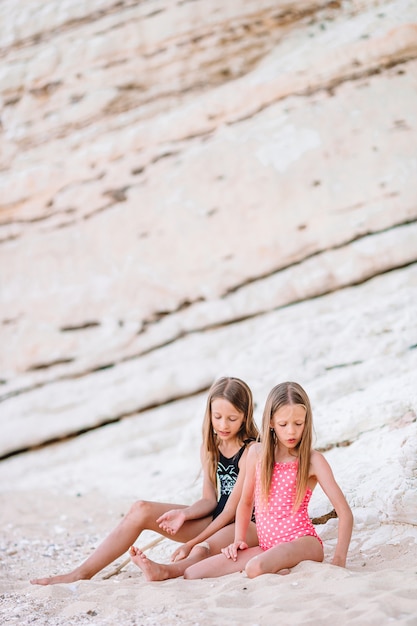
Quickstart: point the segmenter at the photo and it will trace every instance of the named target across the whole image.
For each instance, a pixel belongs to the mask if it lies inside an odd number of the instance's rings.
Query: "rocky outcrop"
[[[299,379],[312,396],[316,416],[317,446],[330,456],[359,519],[416,525],[416,354],[417,226],[416,125],[417,13],[413,2],[248,1],[234,2],[114,2],[98,0],[87,3],[2,3],[0,10],[2,129],[0,188],[1,345],[0,452],[2,464],[21,488],[28,485],[28,476],[20,477],[19,463],[36,463],[30,449],[91,431],[88,441],[92,447],[108,432],[107,455],[116,437],[124,447],[144,420],[154,420],[161,410],[178,413],[185,404],[194,426],[186,436],[180,417],[167,435],[155,434],[155,454],[172,453],[173,438],[180,454],[198,444],[202,395],[217,375],[232,374],[246,378],[256,392],[258,417],[269,388],[282,379]],[[64,471],[69,441],[58,446],[57,472]],[[328,504],[317,495],[314,513],[326,514]],[[148,483],[163,496],[165,475]],[[30,480],[46,479],[41,469]]]

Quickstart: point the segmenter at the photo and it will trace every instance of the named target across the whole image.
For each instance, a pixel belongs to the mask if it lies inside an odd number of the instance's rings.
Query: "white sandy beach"
[[[90,581],[44,587],[29,585],[29,578],[40,573],[51,574],[57,573],[77,562],[81,555],[86,556],[116,517],[118,508],[99,497],[54,497],[50,502],[43,492],[37,496],[34,492],[17,497],[10,494],[2,497],[2,528],[6,528],[8,541],[1,545],[0,615],[2,624],[25,626],[33,623],[57,626],[92,624],[103,625],[128,624],[136,625],[211,626],[220,622],[231,626],[287,624],[310,625],[356,624],[383,625],[392,623],[413,626],[417,623],[417,531],[413,536],[407,528],[399,524],[385,545],[381,546],[381,539],[384,529],[355,529],[346,570],[328,564],[336,533],[334,523],[331,529],[318,528],[326,544],[326,563],[303,562],[286,576],[267,575],[251,580],[241,573],[210,580],[186,581],[182,578],[161,582],[146,582],[140,571],[131,563],[118,574],[106,580],[100,574]],[[169,540],[164,541],[148,553],[152,558],[167,560],[174,543]],[[114,571],[109,566],[102,575]]]

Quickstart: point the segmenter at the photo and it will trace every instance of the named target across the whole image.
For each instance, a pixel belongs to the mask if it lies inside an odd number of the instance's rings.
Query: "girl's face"
[[[236,438],[244,420],[244,414],[238,410],[228,401],[222,398],[215,398],[211,404],[211,420],[213,428],[216,432],[220,440],[225,441],[231,441]]]
[[[306,410],[303,405],[284,405],[277,410],[273,415],[270,421],[270,427],[274,429],[276,435],[279,443],[287,449],[295,449],[300,442],[303,432],[305,426]]]

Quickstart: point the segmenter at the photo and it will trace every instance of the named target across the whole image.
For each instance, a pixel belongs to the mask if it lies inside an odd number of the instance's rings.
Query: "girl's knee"
[[[192,568],[194,567],[192,565],[185,570],[183,574],[183,578],[189,580],[194,580],[198,578],[200,578],[201,577],[197,575],[196,568]]]
[[[211,548],[209,542],[205,541],[199,543],[194,546],[193,547],[190,553],[193,557],[199,557],[200,559],[204,559],[210,556],[211,556]]]
[[[254,578],[264,573],[268,573],[263,566],[262,560],[257,556],[249,560],[245,567],[245,571],[249,579],[250,578]]]
[[[138,520],[142,520],[146,518],[149,514],[151,509],[151,503],[147,501],[139,500],[132,504],[126,516],[132,517]]]

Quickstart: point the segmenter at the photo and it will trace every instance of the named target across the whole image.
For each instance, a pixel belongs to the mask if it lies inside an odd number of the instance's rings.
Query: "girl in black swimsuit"
[[[221,548],[230,543],[234,536],[234,518],[242,487],[248,445],[260,435],[253,418],[253,403],[251,389],[239,378],[225,377],[216,381],[209,391],[203,425],[203,442],[201,448],[201,458],[203,474],[203,497],[190,506],[146,501],[136,501],[126,515],[116,527],[84,562],[69,573],[32,580],[33,584],[46,585],[60,583],[69,583],[82,579],[89,579],[128,550],[132,559],[144,572],[147,580],[160,580],[182,575],[187,567],[211,555],[220,553]],[[143,553],[132,545],[137,539],[143,530],[151,530],[184,544],[177,549],[172,556],[172,563],[165,565],[155,563],[146,558]],[[248,545],[258,545],[255,525],[251,521],[247,538]]]

